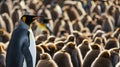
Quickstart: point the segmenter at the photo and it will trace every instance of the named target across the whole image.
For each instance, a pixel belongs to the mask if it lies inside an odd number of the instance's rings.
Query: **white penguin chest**
[[[30,44],[29,49],[31,53],[33,62],[33,67],[35,67],[36,61],[36,46],[35,41],[32,30],[30,29],[29,28],[30,35],[29,33]],[[23,67],[27,67],[26,62],[24,59]]]

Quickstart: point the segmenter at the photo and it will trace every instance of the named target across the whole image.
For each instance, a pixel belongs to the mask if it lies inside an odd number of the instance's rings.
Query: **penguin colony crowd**
[[[36,62],[36,67],[120,67],[120,51],[119,53],[120,47],[120,0],[0,0],[0,67],[6,67],[6,63],[5,61],[6,57],[6,53],[7,47],[11,38],[11,35],[13,31],[16,27],[20,18],[26,11],[27,10],[29,14],[38,15],[38,16],[42,15],[50,19],[48,21],[49,23],[49,27],[52,32],[49,32],[48,29],[44,28],[44,27],[39,25],[39,23],[32,24],[32,29],[34,33],[35,38],[37,55]]]

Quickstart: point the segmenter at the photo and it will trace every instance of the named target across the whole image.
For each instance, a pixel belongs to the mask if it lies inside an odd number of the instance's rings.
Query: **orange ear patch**
[[[26,21],[26,17],[24,17],[22,19],[24,23]]]

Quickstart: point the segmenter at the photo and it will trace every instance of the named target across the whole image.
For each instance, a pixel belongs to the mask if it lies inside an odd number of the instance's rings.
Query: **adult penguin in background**
[[[101,47],[97,44],[94,44],[90,45],[90,52],[89,50],[84,58],[83,65],[82,67],[91,67],[91,65],[93,62],[98,56],[101,51],[100,48]]]
[[[81,67],[82,65],[82,57],[79,49],[76,44],[72,42],[69,42],[61,49],[64,50],[70,54],[72,63],[73,63],[73,67]]]
[[[15,27],[17,28],[13,31],[12,36],[7,49],[6,62],[6,67],[35,67],[36,59],[36,46],[35,41],[31,28],[30,29],[31,25],[30,24],[38,18],[39,18],[38,16],[28,15],[23,15],[21,18],[20,22],[19,23],[18,27]]]
[[[40,60],[38,62],[36,67],[58,67],[54,60],[52,60],[51,56],[47,53],[43,53],[42,55],[41,53]]]
[[[36,29],[34,30],[35,36],[37,36],[42,33],[43,35],[44,31],[49,31],[45,33],[49,34],[53,34],[53,32],[50,28],[50,23],[49,23],[51,19],[47,18],[48,17],[41,16],[41,18],[36,21],[35,21],[34,25],[36,25]]]
[[[57,52],[56,52],[53,57],[53,60],[57,63],[58,67],[73,67],[73,66],[70,55],[68,54],[70,53],[65,52],[67,51],[61,50]]]
[[[82,55],[83,60],[84,58],[89,50],[90,50],[89,45],[90,43],[88,39],[84,39],[80,45],[78,45],[78,49],[79,48]]]
[[[104,51],[100,54],[99,55],[92,64],[91,67],[113,67],[111,62],[110,59],[110,53],[108,51]]]

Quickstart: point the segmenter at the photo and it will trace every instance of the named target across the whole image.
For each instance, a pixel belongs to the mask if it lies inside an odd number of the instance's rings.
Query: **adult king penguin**
[[[30,27],[31,27],[31,23],[37,19],[39,17],[37,16],[27,15],[23,15],[21,18],[20,23],[13,32],[12,35],[10,42],[7,49],[6,62],[6,67],[35,67],[36,59],[36,48],[35,41],[32,31]]]

